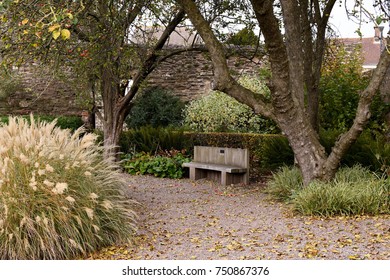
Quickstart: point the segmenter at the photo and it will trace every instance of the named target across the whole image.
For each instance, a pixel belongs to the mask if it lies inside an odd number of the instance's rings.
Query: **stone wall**
[[[24,115],[32,113],[43,115],[81,115],[83,110],[87,108],[85,104],[86,96],[88,96],[82,88],[75,86],[71,76],[63,76],[59,78],[55,76],[47,69],[43,69],[32,66],[26,66],[16,70],[16,73],[20,80],[21,88],[5,97],[0,98],[0,115]],[[213,78],[213,67],[208,55],[204,50],[191,51],[185,52],[174,48],[168,50],[167,54],[173,51],[177,53],[162,62],[147,79],[146,86],[158,86],[169,90],[186,102],[193,100],[206,93],[212,88]],[[253,74],[257,72],[261,64],[259,59],[251,60],[235,53],[229,56],[228,63],[233,75],[237,77],[243,74]],[[250,51],[244,51],[246,55],[251,55]]]
[[[150,75],[147,80],[147,86],[158,86],[169,90],[179,97],[185,102],[193,100],[204,94],[208,93],[212,88],[214,71],[213,73],[213,66],[208,56],[207,52],[201,50],[197,51],[182,52],[171,57],[162,62]],[[228,59],[228,64],[233,76],[237,77],[244,74],[252,75],[258,73],[261,64],[261,60],[257,58],[253,59],[248,58],[235,54],[237,55],[230,55]]]
[[[16,70],[16,75],[20,80],[21,88],[5,97],[0,98],[0,115],[24,115],[32,113],[43,115],[81,115],[83,110],[87,108],[84,102],[80,102],[80,100],[86,101],[86,96],[85,89],[75,86],[70,76],[56,77],[49,70],[39,68],[32,66],[26,66]],[[149,76],[146,82],[146,86],[158,86],[169,90],[186,102],[193,100],[206,93],[212,88],[213,78],[213,67],[207,53],[203,50],[190,51],[186,52],[173,48],[167,50],[167,54],[173,51],[177,53],[162,62]],[[258,70],[261,64],[259,59],[255,59],[251,60],[240,55],[235,54],[231,54],[228,59],[228,63],[233,75],[237,77],[243,74],[255,74]],[[250,51],[245,51],[245,55],[251,55]]]
[[[32,113],[42,115],[51,115],[55,116],[64,115],[75,115],[80,116],[86,105],[81,102],[83,98],[81,94],[82,90],[79,86],[78,88],[69,76],[64,76],[60,77],[50,72],[46,69],[42,69],[34,66],[26,66],[14,70],[13,76],[16,80],[18,84],[16,90],[0,98],[0,115],[26,115]]]

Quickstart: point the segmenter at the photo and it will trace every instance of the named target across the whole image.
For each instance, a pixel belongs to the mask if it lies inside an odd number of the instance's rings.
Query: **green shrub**
[[[254,33],[252,29],[245,27],[236,33],[232,35],[226,40],[226,44],[229,44],[237,46],[241,45],[245,46],[247,45],[252,46],[256,46],[259,40],[258,36]]]
[[[363,73],[362,63],[361,46],[356,47],[353,51],[349,50],[342,44],[334,44],[329,47],[332,49],[328,52],[323,69],[319,87],[321,97],[320,100],[320,125],[325,129],[335,129],[343,131],[347,129],[352,125],[356,112],[359,99],[359,93],[367,87],[369,82],[369,76]],[[372,129],[382,131],[385,129],[384,118],[385,113],[389,111],[390,105],[383,102],[378,94],[374,99],[371,109],[372,116],[367,126]]]
[[[182,112],[184,108],[184,103],[177,97],[173,95],[170,92],[158,87],[153,87],[147,89],[141,93],[141,95],[137,98],[133,108],[131,109],[130,113],[126,119],[126,123],[129,128],[138,128],[149,125],[155,127],[177,126],[181,125],[182,119]]]
[[[96,136],[92,134],[86,134],[82,137],[83,130],[79,129],[72,135],[69,130],[63,130],[55,126],[55,122],[48,123],[35,121],[32,116],[29,124],[24,118],[9,118],[9,124],[0,128],[0,259],[68,259],[94,251],[103,246],[108,246],[114,243],[128,241],[135,229],[135,213],[131,210],[133,203],[123,196],[125,183],[117,165],[112,161],[102,159],[102,148],[95,144]]]
[[[353,167],[345,167],[340,169],[337,173],[334,180],[330,182],[325,182],[315,181],[303,188],[301,175],[296,168],[284,168],[279,172],[275,174],[273,178],[269,183],[266,191],[271,194],[274,198],[291,203],[294,209],[298,212],[305,215],[333,216],[338,215],[368,215],[386,214],[390,213],[390,178],[379,177],[366,168],[357,165]]]
[[[182,178],[185,172],[181,165],[185,162],[189,162],[190,160],[180,153],[178,153],[172,157],[168,157],[159,155],[155,156],[152,156],[146,153],[138,153],[123,162],[124,168],[128,173],[133,175],[140,174],[142,175],[149,174],[153,175],[157,177],[168,178]]]
[[[193,101],[186,106],[184,113],[184,125],[192,130],[200,132],[225,132],[258,133],[278,133],[279,131],[275,123],[268,119],[263,118],[255,114],[251,108],[241,103],[224,93],[216,91],[213,91],[199,99]],[[268,88],[263,81],[245,76],[238,81],[245,87],[255,92],[269,98],[270,92]]]
[[[343,158],[341,162],[341,166],[347,166],[351,167],[357,164],[359,164],[372,170],[373,171],[380,171],[385,172],[387,167],[390,163],[390,143],[386,142],[386,138],[378,133],[373,134],[370,130],[365,130],[347,152],[347,153]],[[326,151],[330,153],[335,142],[341,133],[339,130],[322,130],[320,133],[320,140]]]

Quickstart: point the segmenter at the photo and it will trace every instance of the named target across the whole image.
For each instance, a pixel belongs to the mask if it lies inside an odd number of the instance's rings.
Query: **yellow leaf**
[[[51,32],[55,31],[55,30],[60,28],[60,25],[58,24],[53,24],[55,25],[50,25],[52,26],[48,27],[48,31]]]
[[[66,15],[69,19],[73,19],[73,15],[71,13],[67,13]]]
[[[69,30],[67,29],[62,29],[61,32],[61,38],[65,40],[69,39],[71,34]]]
[[[21,24],[22,22],[22,25],[26,25],[29,21],[29,19],[25,18],[27,19],[22,20]]]
[[[55,41],[61,34],[62,33],[58,30],[54,30],[56,31],[53,31],[52,35]]]

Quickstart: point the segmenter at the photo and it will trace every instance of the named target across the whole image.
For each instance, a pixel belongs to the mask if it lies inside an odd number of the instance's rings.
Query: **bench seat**
[[[183,163],[183,167],[189,167],[189,168],[193,167],[201,169],[213,170],[218,171],[230,173],[245,173],[249,169],[237,166],[233,166],[217,164],[208,163],[194,162],[189,162],[187,163]]]

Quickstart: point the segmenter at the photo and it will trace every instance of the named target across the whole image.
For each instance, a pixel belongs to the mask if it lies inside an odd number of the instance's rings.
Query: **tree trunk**
[[[124,120],[127,114],[126,113],[119,105],[119,98],[121,97],[119,80],[111,69],[107,67],[104,67],[101,72],[101,91],[104,107],[103,123],[104,141],[104,157],[107,158],[119,159],[119,143],[120,135],[123,129]]]

